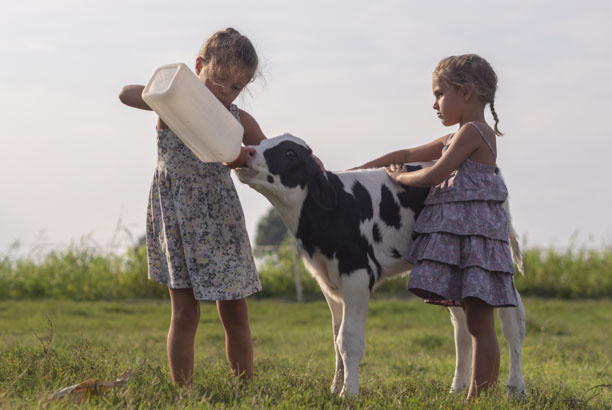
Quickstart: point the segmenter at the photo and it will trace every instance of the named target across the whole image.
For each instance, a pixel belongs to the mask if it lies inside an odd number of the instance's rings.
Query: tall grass
[[[142,246],[126,248],[122,254],[80,244],[57,250],[53,250],[41,257],[12,257],[8,255],[0,255],[0,299],[30,299],[115,300],[137,298],[168,298],[167,291],[165,287],[147,279],[146,249]],[[515,278],[516,288],[524,295],[563,298],[612,298],[612,246],[597,250],[577,249],[570,247],[564,250],[531,248],[524,251],[525,275],[516,274]],[[286,241],[275,251],[258,256],[259,272],[264,289],[256,297],[261,298],[272,297],[295,298],[295,289],[293,259],[294,246],[292,241]],[[298,265],[305,299],[321,299],[321,293],[315,281],[306,271],[300,260]],[[406,277],[386,282],[377,290],[377,294],[409,295]]]
[[[26,257],[12,258],[6,255],[0,258],[0,299],[19,299],[23,298],[36,299],[44,298],[80,300],[112,300],[134,298],[167,298],[167,288],[147,279],[147,262],[146,249],[142,247],[126,249],[122,254],[118,254],[82,245],[72,245],[64,250],[52,250],[41,258]]]
[[[551,249],[529,249],[524,253],[525,275],[516,275],[515,280],[517,288],[523,295],[534,295],[546,297],[569,298],[601,298],[612,297],[612,248],[600,250],[576,249],[571,247],[563,251]]]
[[[525,275],[517,273],[515,277],[515,285],[522,295],[570,299],[577,298],[612,298],[612,247],[605,247],[601,249],[578,249],[571,246],[565,249],[547,248],[530,248],[523,252]],[[269,288],[266,294],[290,296],[295,293],[293,282],[291,259],[291,242],[285,242],[278,251],[268,255],[260,267],[260,274],[265,290],[267,284]],[[399,295],[411,295],[407,288],[408,276],[384,282],[375,293]],[[317,285],[300,263],[302,283],[305,294],[314,297],[320,293]]]

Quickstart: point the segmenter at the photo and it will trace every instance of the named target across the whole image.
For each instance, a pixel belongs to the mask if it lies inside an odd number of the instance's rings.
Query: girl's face
[[[436,111],[438,117],[444,126],[451,126],[461,122],[465,102],[461,88],[456,87],[448,84],[434,76],[432,84],[432,88],[435,100],[432,108]]]
[[[204,68],[196,65],[196,69],[199,70],[198,78],[206,85],[216,98],[227,108],[229,108],[230,104],[234,101],[248,83],[250,81],[250,77],[242,70],[232,70],[228,67],[221,67],[217,74],[211,73],[210,76]]]

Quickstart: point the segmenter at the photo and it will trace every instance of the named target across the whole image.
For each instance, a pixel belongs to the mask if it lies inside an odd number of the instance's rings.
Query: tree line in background
[[[81,245],[51,251],[41,258],[0,256],[0,299],[33,299],[42,298],[84,300],[117,300],[139,298],[168,298],[167,287],[148,280],[146,250],[141,240],[138,245],[127,249],[121,254],[102,251],[98,248]],[[571,247],[565,250],[531,248],[524,250],[525,275],[515,274],[515,285],[523,296],[532,296],[566,298],[612,298],[612,248],[608,247],[600,250],[575,249]],[[263,288],[254,298],[322,299],[322,295],[315,280],[306,271],[297,255],[295,243],[274,209],[270,208],[269,212],[258,221],[254,251]],[[403,297],[411,295],[407,288],[407,277],[386,281],[375,293]]]

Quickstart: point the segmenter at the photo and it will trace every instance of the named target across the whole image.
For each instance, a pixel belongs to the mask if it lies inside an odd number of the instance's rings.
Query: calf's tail
[[[524,275],[524,269],[523,258],[518,239],[518,235],[513,227],[512,220],[509,208],[509,202],[507,198],[503,205],[506,212],[508,220],[509,236],[508,238],[512,255],[513,262],[517,267],[520,273]]]
[[[518,269],[520,273],[524,275],[524,269],[523,258],[522,253],[519,246],[518,239],[517,235],[512,225],[510,225],[509,242],[513,260]]]

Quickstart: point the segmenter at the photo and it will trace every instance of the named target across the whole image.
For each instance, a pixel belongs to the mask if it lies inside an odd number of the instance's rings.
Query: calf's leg
[[[471,374],[472,350],[472,339],[467,327],[466,317],[463,308],[459,307],[450,307],[449,309],[454,329],[454,334],[456,353],[456,366],[451,388],[451,393],[457,393],[462,391],[469,386]]]
[[[330,389],[332,393],[336,394],[340,393],[344,385],[344,369],[343,360],[340,351],[340,347],[338,342],[338,338],[343,316],[343,302],[334,299],[323,290],[323,293],[330,309],[332,320],[332,325],[334,345],[335,355],[335,369],[333,381]]]
[[[365,328],[368,310],[370,296],[368,272],[364,269],[341,275],[341,290],[344,303],[343,308],[342,322],[339,331],[337,342],[343,362],[344,368],[344,385],[340,394],[341,396],[350,395],[358,398],[358,370],[365,348]]]
[[[527,394],[526,387],[523,377],[521,364],[522,346],[526,334],[525,323],[525,313],[521,298],[517,290],[516,293],[518,307],[502,308],[497,309],[502,325],[502,332],[508,343],[510,360],[510,367],[507,385],[507,396],[520,399],[525,398]]]

